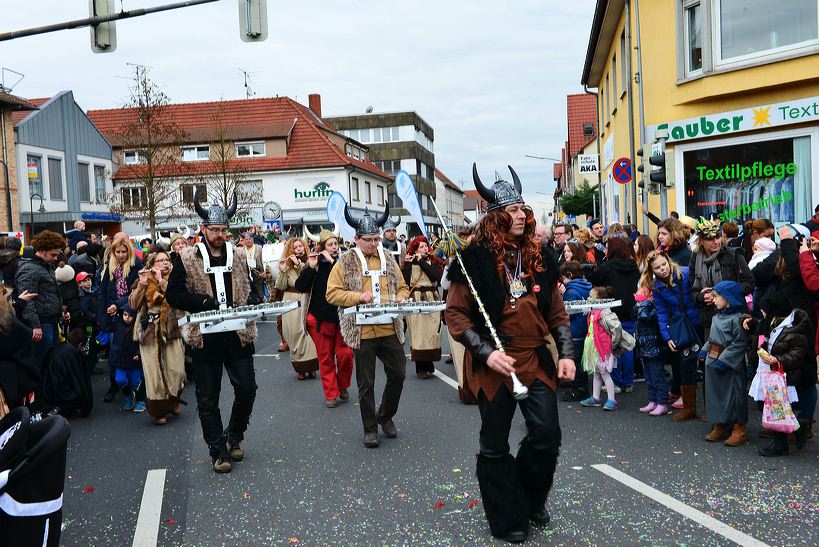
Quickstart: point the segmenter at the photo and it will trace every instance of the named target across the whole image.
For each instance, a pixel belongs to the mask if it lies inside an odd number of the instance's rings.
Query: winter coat
[[[77,244],[78,242],[83,241],[90,243],[84,231],[74,228],[74,229],[68,230],[65,234],[68,245],[72,250],[76,250]]]
[[[80,289],[75,280],[71,279],[70,281],[59,283],[59,288],[63,304],[71,315],[70,323],[71,327],[78,327],[83,323],[82,314],[80,307]]]
[[[748,267],[742,251],[736,248],[730,248],[723,245],[718,252],[717,260],[720,264],[723,281],[737,281],[741,286],[745,295],[750,294],[754,291],[755,285],[754,275]],[[703,326],[707,335],[713,317],[717,311],[713,304],[705,305],[704,294],[700,291],[705,287],[697,277],[696,265],[698,253],[694,253],[691,258],[689,269],[689,282],[692,289],[691,294],[700,312],[700,322]]]
[[[40,390],[42,383],[40,371],[34,358],[31,329],[13,316],[7,331],[0,330],[0,386],[11,409],[19,405],[22,398],[30,392]]]
[[[634,309],[634,314],[636,325],[636,331],[637,347],[639,355],[646,359],[654,359],[658,357],[662,354],[662,337],[659,329],[658,316],[656,307],[651,299],[646,299],[637,303]]]
[[[93,407],[91,376],[82,354],[77,348],[67,343],[63,343],[52,349],[46,357],[43,378],[43,398],[49,406],[56,406],[60,408],[60,414],[66,417],[70,417],[77,412],[82,416],[89,415]]]
[[[0,249],[0,274],[4,283],[5,284],[13,289],[15,288],[15,274],[18,268],[20,261],[20,253],[11,249]]]
[[[79,304],[80,310],[80,316],[82,323],[82,327],[92,326],[92,331],[96,333],[99,329],[97,320],[98,304],[98,293],[96,289],[92,289],[92,292],[87,292],[82,289],[79,290],[80,296]],[[72,313],[72,322],[74,317]]]
[[[569,279],[565,284],[565,291],[562,298],[564,302],[580,300],[584,300],[588,298],[592,287],[591,283],[587,280],[583,278]],[[569,315],[571,332],[573,339],[584,339],[588,330],[588,322],[583,313]]]
[[[142,367],[139,359],[134,360],[134,356],[139,357],[140,351],[138,342],[134,340],[133,331],[134,325],[126,325],[121,318],[113,323],[113,334],[109,350],[109,362],[114,368],[129,369],[138,369]]]
[[[79,255],[77,259],[72,266],[76,273],[85,272],[93,277],[95,287],[98,283],[98,262],[88,255],[84,253]]]
[[[40,295],[25,306],[22,319],[32,328],[39,328],[43,324],[55,324],[60,321],[62,314],[62,299],[58,283],[53,268],[39,257],[35,256],[29,261],[22,261],[16,274],[15,279],[17,290],[21,293],[26,290],[37,293]]]
[[[819,296],[819,266],[812,252],[808,251],[800,253],[799,258],[800,269],[803,281],[807,290],[814,296]],[[811,318],[816,325],[817,323],[816,340],[814,347],[814,353],[819,354],[819,299],[815,299],[813,306],[813,315],[808,314],[809,321]]]
[[[742,314],[735,309],[744,307],[744,299],[740,298],[735,304],[728,298],[734,308],[718,313],[713,317],[707,341],[701,353],[706,355],[705,370],[706,407],[709,422],[722,424],[735,422],[744,423],[747,419],[747,391],[745,385],[745,355],[748,348],[748,337],[741,325]],[[722,348],[716,357],[707,355],[715,345]],[[742,292],[741,288],[736,292]]]
[[[791,307],[802,309],[807,315],[812,325],[816,325],[813,315],[816,298],[808,289],[803,279],[800,265],[799,246],[795,239],[786,239],[781,242],[780,247],[753,269],[753,274],[760,288],[759,295],[759,303],[767,295],[772,292],[777,295],[787,299]],[[776,265],[782,255],[788,275],[786,279],[780,279],[776,272]],[[810,341],[812,346],[814,341],[812,336]]]
[[[686,242],[684,242],[676,247],[668,248],[667,257],[681,267],[688,267],[691,260],[692,253]]]
[[[635,260],[623,258],[613,258],[600,263],[596,272],[591,272],[586,276],[593,286],[610,286],[614,288],[614,298],[621,300],[622,305],[611,309],[622,322],[633,322],[633,310],[635,303],[634,296],[640,276],[639,268]]]
[[[778,359],[786,375],[787,385],[797,386],[803,384],[809,385],[816,382],[816,370],[815,361],[808,342],[813,335],[813,328],[808,316],[802,310],[797,308],[794,312],[793,324],[784,328],[777,337],[772,347],[767,350],[772,356]],[[750,331],[756,333],[762,322],[752,319]],[[772,332],[757,332],[761,335],[769,339]],[[744,320],[748,316],[742,316]]]
[[[119,311],[128,301],[128,294],[121,298],[117,298],[116,293],[116,284],[113,278],[113,273],[106,268],[101,274],[98,288],[99,292],[98,303],[97,319],[102,329],[105,330],[112,328],[111,316],[108,315],[106,310],[111,304],[116,305]],[[138,273],[142,268],[142,264],[140,260],[136,259],[126,278],[126,283],[130,290],[138,278]]]
[[[674,286],[670,287],[660,280],[656,280],[652,295],[657,313],[658,326],[662,337],[665,342],[671,340],[668,326],[670,318],[683,312],[680,306],[680,286],[682,286],[682,300],[686,314],[694,326],[700,326],[700,317],[698,309],[693,300],[689,282],[689,269],[684,266],[681,270],[681,279],[675,277]]]

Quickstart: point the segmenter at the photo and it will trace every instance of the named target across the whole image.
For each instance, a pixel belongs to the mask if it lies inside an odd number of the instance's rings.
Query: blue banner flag
[[[344,210],[346,202],[342,194],[335,190],[328,199],[327,204],[327,215],[329,222],[337,224],[342,236],[345,240],[352,241],[355,236],[355,229],[347,224],[344,214]]]
[[[409,174],[404,170],[400,170],[396,175],[395,182],[396,192],[402,202],[403,206],[417,223],[424,236],[428,237],[427,229],[424,221],[420,204],[413,182]]]

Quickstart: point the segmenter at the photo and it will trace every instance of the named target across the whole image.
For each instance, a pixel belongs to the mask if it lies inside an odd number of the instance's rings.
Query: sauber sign
[[[674,121],[648,127],[647,134],[653,136],[656,130],[667,130],[669,135],[667,142],[676,142],[714,136],[732,135],[738,133],[771,127],[795,124],[813,121],[819,121],[819,97],[813,97],[768,105]]]

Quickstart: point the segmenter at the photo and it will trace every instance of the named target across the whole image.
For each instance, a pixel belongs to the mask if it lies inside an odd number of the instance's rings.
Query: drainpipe
[[[3,163],[5,174],[5,184],[6,208],[8,227],[8,231],[14,231],[13,224],[12,202],[10,184],[10,175],[8,167],[8,161],[5,128],[5,112],[0,108],[0,140],[2,140]]]
[[[598,188],[600,208],[600,218],[603,219],[603,194],[602,177],[603,159],[601,155],[600,142],[600,130],[602,118],[599,108],[596,108],[597,119],[596,142],[596,146],[598,158],[597,186]],[[593,92],[589,90],[587,85],[585,83],[583,87],[585,93],[591,95],[595,96],[597,107],[598,94],[597,92]]]
[[[628,104],[629,140],[629,151],[632,168],[633,178],[630,190],[631,196],[631,221],[636,223],[637,213],[637,189],[636,180],[635,155],[635,146],[634,142],[635,136],[633,93],[632,87],[634,82],[631,75],[633,74],[632,59],[632,53],[633,49],[632,45],[630,0],[625,0],[626,24],[626,42],[628,49],[627,61],[628,65],[629,83],[627,89]]]

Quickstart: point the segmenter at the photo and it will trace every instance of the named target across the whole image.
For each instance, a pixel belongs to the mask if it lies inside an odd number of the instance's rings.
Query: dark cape
[[[91,413],[93,402],[90,372],[80,351],[69,344],[64,343],[51,350],[46,358],[43,377],[43,399],[50,406],[60,407],[60,414],[66,417],[70,417],[77,413],[84,417]]]

